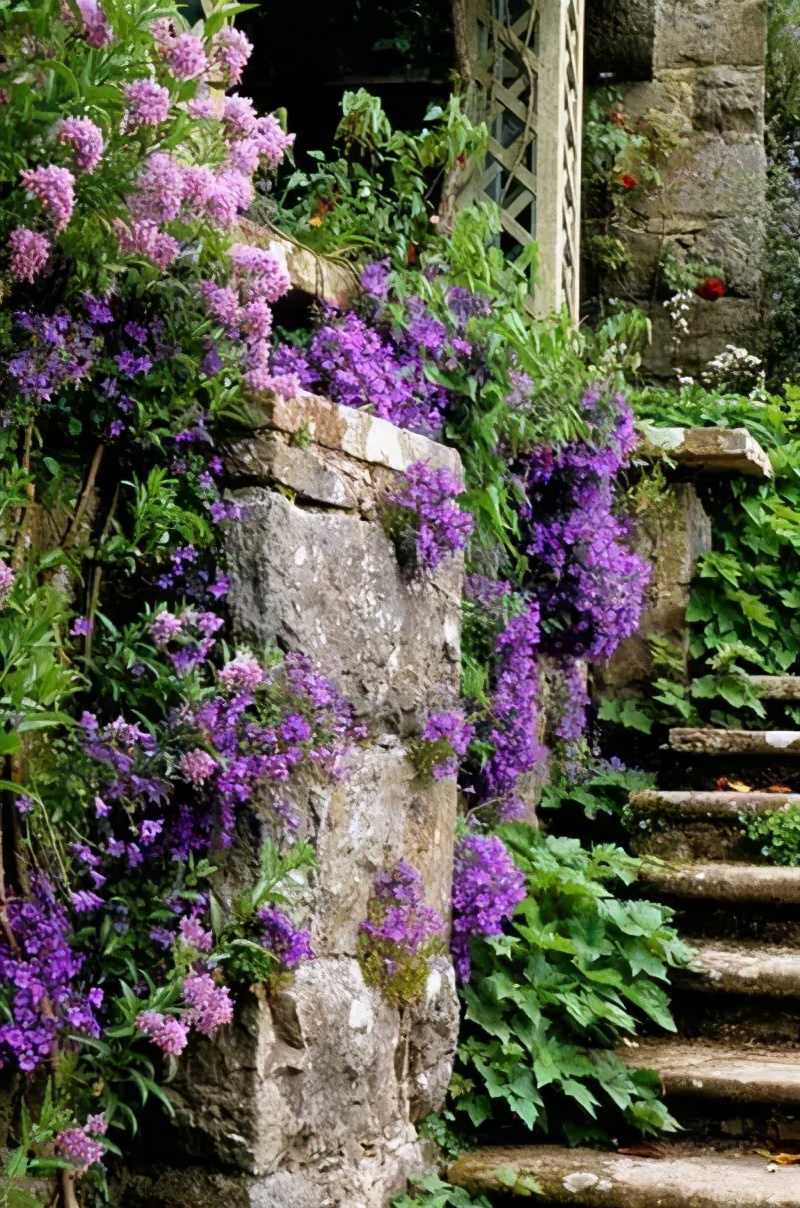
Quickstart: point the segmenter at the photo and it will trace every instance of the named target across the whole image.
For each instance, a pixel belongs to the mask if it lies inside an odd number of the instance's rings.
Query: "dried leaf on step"
[[[772,785],[763,790],[768,793],[783,794],[791,794],[792,790],[790,787],[782,785]]]
[[[748,793],[752,791],[752,787],[738,780],[729,780],[729,788],[738,793]]]
[[[765,1150],[757,1150],[758,1155],[781,1166],[788,1166],[800,1164],[800,1154],[788,1154],[786,1153],[772,1154]]]
[[[645,1143],[628,1147],[620,1148],[617,1152],[622,1155],[660,1160],[667,1158],[667,1151],[663,1147],[658,1145]]]

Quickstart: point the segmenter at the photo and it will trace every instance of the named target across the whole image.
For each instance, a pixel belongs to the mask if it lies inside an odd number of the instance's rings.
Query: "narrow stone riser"
[[[652,883],[645,887],[648,896],[654,900],[661,900],[675,909],[673,924],[687,941],[706,939],[752,940],[768,945],[800,946],[800,905],[794,904],[763,905],[758,903],[716,903],[701,898],[688,901],[659,893]]]
[[[630,845],[635,854],[643,856],[649,855],[666,860],[674,859],[682,862],[712,860],[748,861],[753,859],[755,852],[754,845],[748,841],[745,831],[737,819],[711,820],[704,819],[695,821],[667,815],[654,815],[637,819],[637,825],[630,831]]]
[[[685,1038],[743,1046],[760,1045],[798,1050],[798,1059],[800,1063],[800,999],[716,993],[712,991],[699,992],[678,981],[673,990],[672,1009],[679,1034]]]
[[[768,1149],[772,1152],[800,1152],[800,1100],[795,1107],[778,1107],[768,1104],[742,1104],[691,1097],[667,1096],[670,1111],[683,1130],[676,1140],[711,1144],[716,1149],[741,1149],[743,1144],[750,1150],[756,1148]]]

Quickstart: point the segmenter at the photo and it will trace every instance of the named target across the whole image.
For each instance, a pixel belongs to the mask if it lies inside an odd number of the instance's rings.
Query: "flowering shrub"
[[[387,526],[401,545],[408,526],[414,534],[416,562],[425,570],[434,571],[446,557],[452,556],[465,548],[474,524],[472,516],[461,508],[456,501],[463,492],[460,484],[451,472],[444,468],[435,470],[425,462],[411,464],[404,475],[401,489],[387,496],[387,504],[391,505],[386,518]]]
[[[419,872],[407,863],[401,862],[390,870],[377,874],[374,881],[374,891],[368,906],[368,918],[360,926],[359,959],[366,983],[378,987],[388,1002],[396,1006],[409,1006],[423,999],[428,978],[430,957],[442,948],[441,934],[444,928],[443,920],[434,909],[426,905],[424,887]]]

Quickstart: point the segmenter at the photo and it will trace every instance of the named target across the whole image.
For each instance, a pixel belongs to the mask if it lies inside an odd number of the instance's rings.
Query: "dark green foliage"
[[[800,808],[791,804],[771,813],[756,813],[742,815],[741,820],[747,833],[748,838],[757,848],[760,855],[769,863],[777,865],[795,867],[800,866]]]
[[[499,831],[527,876],[528,896],[517,909],[507,935],[474,944],[474,975],[464,992],[465,1020],[452,1094],[455,1106],[477,1129],[488,1120],[513,1121],[536,1133],[563,1134],[571,1141],[608,1139],[616,1119],[646,1134],[676,1127],[658,1096],[658,1075],[629,1071],[613,1050],[623,1037],[635,1037],[643,1025],[674,1031],[667,990],[668,967],[685,964],[690,954],[669,924],[672,912],[660,905],[615,895],[636,880],[641,863],[613,845],[600,845],[586,851],[576,840],[544,837],[522,823]]]

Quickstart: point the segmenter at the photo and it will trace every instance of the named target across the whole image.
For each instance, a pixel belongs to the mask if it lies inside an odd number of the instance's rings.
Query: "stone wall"
[[[442,956],[430,975],[426,1002],[403,1013],[388,1006],[377,991],[366,986],[354,953],[375,872],[403,858],[421,869],[431,903],[448,917],[456,806],[455,780],[418,784],[407,758],[408,741],[432,710],[457,696],[459,680],[462,560],[445,563],[431,579],[404,570],[378,519],[378,504],[401,470],[421,459],[461,474],[458,453],[373,418],[308,395],[295,403],[278,401],[263,410],[255,434],[229,451],[228,468],[233,494],[244,506],[244,516],[229,535],[229,561],[234,583],[230,599],[235,627],[244,642],[306,652],[355,704],[370,727],[371,739],[354,753],[348,778],[337,784],[308,783],[292,798],[302,833],[315,847],[319,866],[302,890],[310,914],[315,955],[279,991],[254,993],[240,1005],[235,1026],[189,1051],[168,1091],[176,1111],[176,1128],[167,1133],[171,1157],[152,1139],[149,1171],[132,1174],[122,1201],[135,1208],[381,1208],[425,1162],[413,1123],[442,1103],[451,1072],[458,1024],[458,1006],[450,960]],[[252,879],[261,841],[272,834],[274,812],[265,805],[244,816],[224,877],[223,894]]]
[[[754,0],[601,0],[589,18],[595,33],[586,40],[593,54],[589,65],[595,80],[602,71],[612,73],[614,85],[622,87],[628,116],[659,132],[681,137],[663,174],[663,187],[650,191],[635,207],[635,218],[623,232],[632,253],[633,266],[623,293],[649,313],[653,323],[653,343],[644,367],[657,376],[673,377],[676,366],[692,374],[730,343],[751,343],[757,322],[766,184],[764,121],[766,42],[766,3]],[[660,257],[667,241],[683,256],[721,268],[728,293],[715,303],[696,299],[689,316],[690,332],[677,352],[672,345],[672,328],[663,304],[665,294],[653,290]]]

